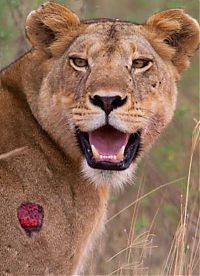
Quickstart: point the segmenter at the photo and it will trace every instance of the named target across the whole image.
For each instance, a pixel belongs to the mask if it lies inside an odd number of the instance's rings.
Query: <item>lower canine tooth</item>
[[[92,152],[95,159],[100,159],[101,156],[100,155],[96,149],[94,145],[91,145]]]
[[[125,146],[122,146],[118,153],[116,157],[116,159],[120,161],[123,160],[124,156],[124,154]]]

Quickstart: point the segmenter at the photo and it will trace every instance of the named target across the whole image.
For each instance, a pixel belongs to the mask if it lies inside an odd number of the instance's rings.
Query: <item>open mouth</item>
[[[131,134],[124,133],[116,129],[109,125],[104,126],[91,132],[87,133],[77,130],[77,136],[82,150],[86,158],[87,162],[89,166],[96,169],[111,170],[124,170],[128,168],[131,163],[137,156],[140,148],[141,140],[141,131]]]

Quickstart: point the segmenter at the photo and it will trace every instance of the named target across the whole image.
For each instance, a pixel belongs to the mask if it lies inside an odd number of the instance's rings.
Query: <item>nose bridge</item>
[[[99,66],[95,68],[91,71],[91,73],[90,77],[88,81],[87,89],[91,95],[100,94],[100,96],[104,97],[105,96],[115,96],[120,95],[118,96],[124,97],[128,92],[130,87],[129,86],[130,78],[128,70],[123,66],[117,65],[119,64],[114,65],[110,63],[106,64],[102,64],[102,66]]]

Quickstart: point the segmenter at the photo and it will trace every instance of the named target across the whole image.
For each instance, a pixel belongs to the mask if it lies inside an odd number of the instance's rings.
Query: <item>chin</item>
[[[127,169],[116,171],[118,170],[113,170],[95,169],[89,166],[88,163],[85,158],[82,161],[82,169],[81,171],[84,177],[85,178],[90,182],[97,187],[107,186],[113,189],[114,190],[122,190],[125,185],[128,184],[132,184],[134,181],[134,177],[137,166],[136,163],[131,164]]]

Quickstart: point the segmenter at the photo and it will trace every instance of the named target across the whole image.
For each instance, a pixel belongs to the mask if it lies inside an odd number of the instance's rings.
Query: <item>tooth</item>
[[[100,159],[101,157],[101,156],[98,152],[94,145],[91,145],[92,152],[95,159]]]
[[[117,152],[116,159],[120,161],[123,160],[124,156],[124,154],[125,146],[122,146],[118,153]]]

